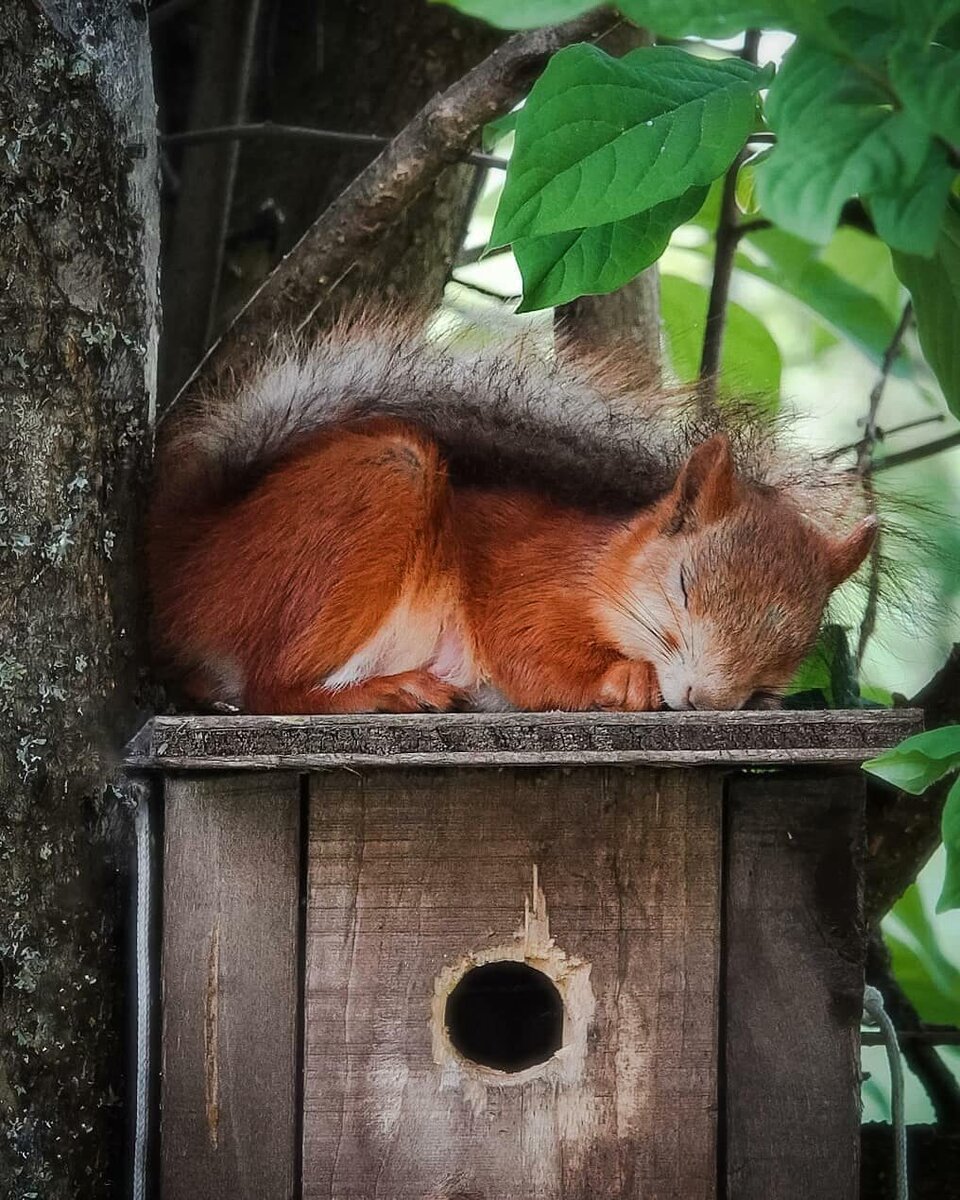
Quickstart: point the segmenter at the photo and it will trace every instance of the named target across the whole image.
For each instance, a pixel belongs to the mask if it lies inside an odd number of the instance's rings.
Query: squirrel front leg
[[[613,663],[599,679],[595,705],[602,710],[623,711],[655,711],[662,706],[663,701],[655,668],[649,662],[622,658]]]

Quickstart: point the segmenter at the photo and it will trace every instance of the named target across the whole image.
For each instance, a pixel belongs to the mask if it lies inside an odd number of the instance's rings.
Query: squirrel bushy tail
[[[271,352],[239,378],[224,374],[180,416],[162,446],[158,503],[169,513],[218,503],[246,491],[267,469],[310,433],[367,417],[392,416],[415,423],[439,442],[452,475],[462,481],[517,483],[545,490],[556,498],[593,507],[637,507],[654,501],[668,490],[690,449],[718,431],[730,436],[739,473],[753,482],[783,487],[787,457],[775,447],[770,425],[751,414],[749,406],[707,406],[691,395],[665,389],[629,347],[584,355],[561,345],[552,359],[537,351],[528,334],[491,349],[463,350],[392,314],[369,311],[344,320],[309,345],[291,344]]]

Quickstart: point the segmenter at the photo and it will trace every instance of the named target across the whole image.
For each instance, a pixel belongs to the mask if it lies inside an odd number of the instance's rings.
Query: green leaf
[[[599,6],[596,0],[430,0],[431,3],[441,3],[454,8],[467,15],[481,19],[494,26],[506,29],[525,29],[557,24],[568,20]]]
[[[915,794],[920,794],[942,777],[954,770],[960,769],[960,724],[929,731],[910,737],[889,751],[863,763],[863,769],[902,790]]]
[[[831,10],[843,6],[848,0],[728,0],[719,4],[714,0],[619,0],[617,8],[636,23],[664,36],[679,37],[694,34],[701,37],[724,38],[748,28],[761,27],[813,32],[829,38],[831,31],[827,16]],[[500,28],[523,29],[557,23],[571,18],[598,6],[593,0],[440,0],[430,1],[449,5],[468,15],[476,17]]]
[[[890,79],[902,102],[914,118],[924,125],[926,129],[950,142],[960,142],[960,54],[941,45],[929,45],[916,36],[907,36],[900,40],[891,52],[888,63]]]
[[[754,314],[734,303],[729,303],[719,378],[721,394],[752,397],[763,411],[775,411],[779,400],[781,360],[778,346],[764,325]],[[708,289],[681,277],[664,274],[661,278],[661,306],[668,352],[675,373],[682,382],[692,382],[698,375],[708,300]]]
[[[780,230],[772,229],[749,235],[736,259],[736,267],[777,287],[801,302],[838,332],[851,341],[879,365],[892,337],[898,320],[878,298],[842,275],[827,262],[822,261],[820,248]],[[889,254],[876,239],[857,234],[859,238],[882,251],[886,261],[886,270],[896,287],[896,281],[889,267]],[[835,237],[848,241],[853,231],[839,230]]]
[[[927,908],[919,881],[910,885],[884,920],[882,926],[883,935],[891,951],[894,973],[924,1021],[954,1023],[960,1004],[960,971],[954,961],[945,954],[939,927]],[[935,875],[938,855],[923,870]]]
[[[693,188],[682,196],[620,221],[594,227],[514,240],[513,251],[524,282],[523,300],[517,311],[523,313],[564,303],[582,295],[607,293],[627,282],[660,257],[675,229],[698,211],[706,195],[706,188]]]
[[[831,708],[855,707],[859,694],[854,661],[850,651],[847,629],[840,625],[832,623],[825,625],[819,634],[816,645],[800,666],[788,689],[788,694],[815,693],[822,695],[827,706]]]
[[[735,182],[735,197],[737,206],[740,212],[747,216],[755,216],[759,211],[759,203],[756,196],[756,186],[754,166],[754,162],[745,162],[738,170]]]
[[[725,171],[740,149],[753,124],[762,73],[741,59],[703,60],[671,47],[642,48],[616,60],[591,45],[576,45],[556,53],[533,88],[517,120],[515,145],[490,241],[492,249],[522,237],[586,228],[618,221],[707,184]]]
[[[727,0],[723,4],[713,0],[618,0],[617,7],[636,23],[664,36],[677,37],[692,35],[708,38],[725,38],[749,28],[767,28],[813,32],[827,38],[832,37],[827,15],[834,8],[842,7],[845,0]]]
[[[763,211],[780,226],[809,241],[825,243],[834,231],[843,203],[852,196],[912,189],[930,151],[930,136],[910,114],[893,110],[890,95],[849,64],[816,47],[798,42],[787,56],[770,89],[765,117],[778,136],[777,146],[756,168],[758,191]]]
[[[894,252],[893,261],[897,275],[910,292],[915,310],[920,343],[928,363],[937,377],[951,411],[960,418],[960,279],[960,214],[952,202],[946,210],[940,238],[932,259]]]
[[[957,778],[949,790],[942,816],[942,838],[946,853],[946,868],[943,886],[936,908],[937,914],[960,907],[960,778]]]
[[[889,248],[878,238],[862,230],[842,225],[825,248],[813,248],[817,260],[829,268],[844,281],[877,302],[887,311],[894,322],[898,321],[903,308],[903,288],[893,269]]]
[[[514,109],[489,122],[484,126],[482,137],[484,149],[489,151],[501,140],[509,134],[514,132],[520,110]]]
[[[942,220],[955,172],[947,161],[945,152],[942,147],[932,145],[927,164],[914,188],[874,191],[869,198],[868,206],[879,236],[895,250],[930,258],[934,254],[940,236]]]
[[[954,15],[960,12],[960,0],[842,0],[842,6],[880,18],[895,26],[921,32],[927,41]]]

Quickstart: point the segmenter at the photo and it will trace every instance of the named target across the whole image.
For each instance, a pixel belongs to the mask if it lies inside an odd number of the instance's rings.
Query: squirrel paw
[[[460,710],[467,706],[467,697],[462,691],[442,681],[426,670],[414,670],[370,682],[370,711],[389,713],[442,712]]]
[[[597,700],[598,708],[616,711],[655,711],[662,706],[663,701],[655,668],[646,661],[624,659],[615,663],[601,679]]]

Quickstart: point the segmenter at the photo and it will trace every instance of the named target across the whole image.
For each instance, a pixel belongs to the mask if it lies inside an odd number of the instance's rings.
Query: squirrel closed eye
[[[372,314],[342,325],[311,346],[272,354],[238,383],[227,381],[164,434],[149,522],[148,557],[156,653],[193,703],[231,703],[251,712],[300,713],[448,710],[465,707],[571,709],[735,708],[767,702],[786,686],[814,639],[830,592],[862,563],[877,534],[873,517],[839,530],[824,497],[841,510],[846,498],[839,475],[833,492],[816,479],[820,511],[809,511],[796,461],[778,449],[770,433],[736,410],[726,419],[672,396],[615,357],[546,363],[522,345],[459,357],[388,315]]]

